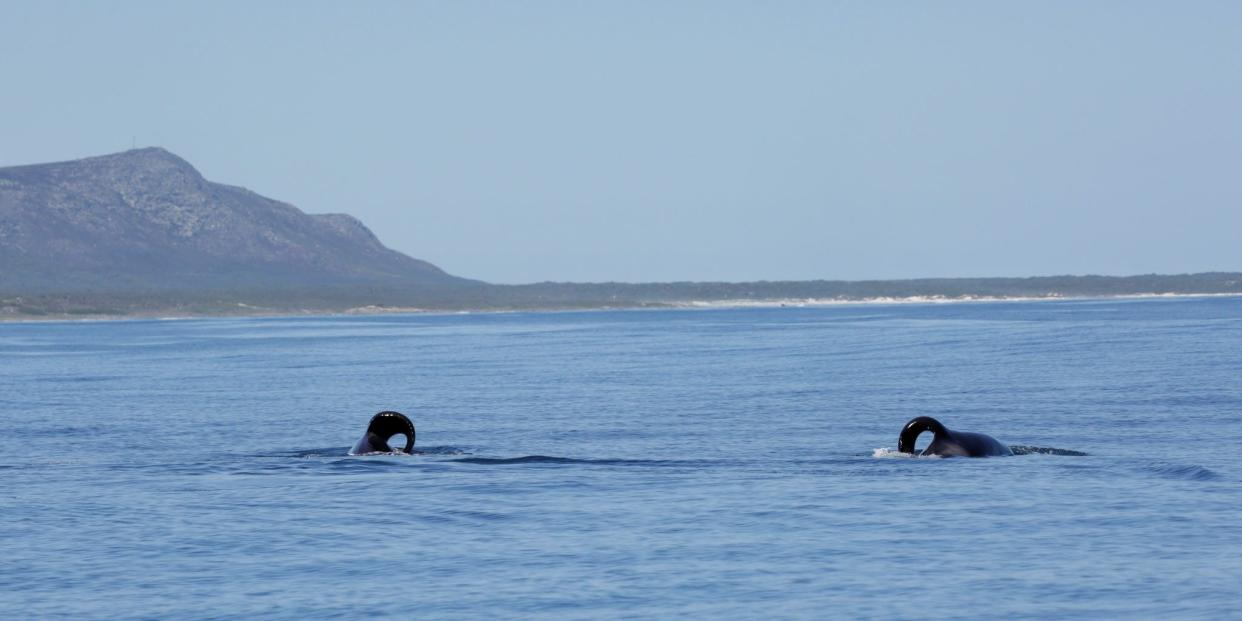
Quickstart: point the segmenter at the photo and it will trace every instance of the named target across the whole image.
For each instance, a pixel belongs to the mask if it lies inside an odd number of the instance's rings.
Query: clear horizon
[[[1044,4],[706,3],[587,5],[568,3],[220,3],[187,5],[8,2],[0,33],[0,67],[8,96],[0,98],[0,167],[75,159],[156,145],[187,159],[211,181],[243,186],[311,213],[346,212],[362,220],[386,245],[464,277],[499,283],[528,282],[830,280],[1241,271],[1242,121],[1242,4],[1206,2],[1181,7],[1155,3]]]

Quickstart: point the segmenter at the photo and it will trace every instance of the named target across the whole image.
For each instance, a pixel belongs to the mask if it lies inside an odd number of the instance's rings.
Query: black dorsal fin
[[[909,421],[903,428],[899,436],[898,451],[905,453],[914,453],[916,440],[920,434],[926,431],[930,431],[937,435],[946,433],[947,429],[937,420],[931,417],[925,416],[920,416]]]
[[[415,443],[415,427],[408,417],[396,411],[383,411],[376,414],[371,420],[366,433],[373,436],[372,444],[378,451],[389,452],[393,450],[387,444],[388,439],[395,435],[401,434],[406,437],[405,453],[411,453]]]

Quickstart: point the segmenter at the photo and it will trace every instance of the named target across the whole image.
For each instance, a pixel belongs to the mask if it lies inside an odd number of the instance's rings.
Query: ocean
[[[1242,592],[1242,297],[1163,298],[769,308],[22,323],[0,324],[0,612],[13,619],[936,619],[1237,619]],[[954,429],[987,433],[1004,443],[1079,452],[976,459],[903,456],[894,452],[902,425],[925,414]],[[403,411],[417,425],[417,455],[351,457],[346,452],[379,410]]]

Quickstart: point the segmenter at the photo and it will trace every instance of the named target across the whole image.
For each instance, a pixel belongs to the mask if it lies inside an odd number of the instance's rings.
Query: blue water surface
[[[0,608],[7,618],[136,619],[962,619],[1236,618],[1242,583],[1242,297],[787,308],[0,324]],[[892,453],[902,424],[917,415],[935,416],[951,428],[988,433],[1009,444],[1072,449],[1088,456],[1036,454],[986,459],[902,458]],[[346,453],[373,413],[399,409],[415,421],[421,455],[350,457]]]

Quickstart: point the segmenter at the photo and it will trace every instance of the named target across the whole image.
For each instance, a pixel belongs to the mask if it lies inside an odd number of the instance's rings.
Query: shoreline
[[[762,299],[697,300],[588,306],[551,306],[539,308],[475,308],[445,309],[370,305],[339,310],[308,309],[296,310],[263,309],[249,305],[244,312],[195,313],[137,312],[130,314],[110,314],[88,315],[66,313],[41,315],[0,315],[0,324],[113,322],[128,321],[174,321],[204,319],[375,317],[391,315],[447,315],[525,313],[546,313],[659,310],[706,310],[802,308],[825,308],[850,306],[935,305],[940,304],[1134,300],[1242,297],[1242,293],[1158,293],[1152,292],[1109,295],[1075,295],[1053,294],[1042,296],[943,296],[939,295],[898,297],[886,296],[853,299],[833,298],[784,298]]]

